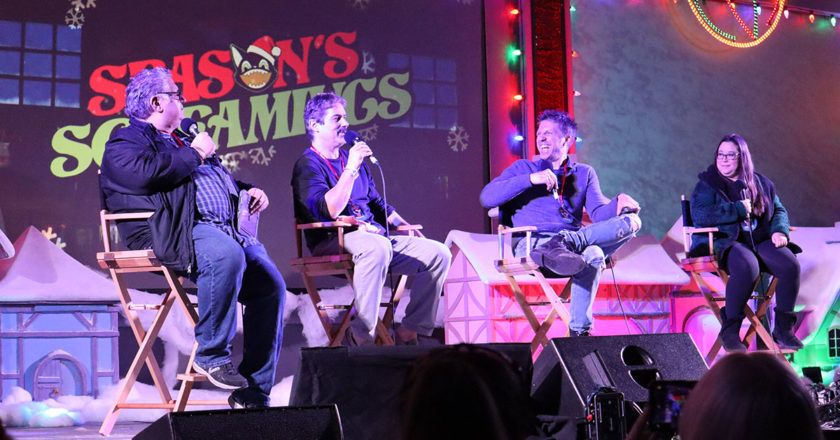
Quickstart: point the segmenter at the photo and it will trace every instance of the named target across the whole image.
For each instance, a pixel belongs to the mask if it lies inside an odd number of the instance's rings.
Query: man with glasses
[[[152,249],[164,265],[189,276],[198,286],[198,306],[200,319],[195,328],[195,337],[198,344],[194,368],[220,388],[234,390],[228,400],[233,408],[267,407],[282,339],[282,318],[285,299],[285,283],[275,265],[254,235],[241,232],[235,227],[234,222],[241,191],[250,197],[249,209],[251,214],[259,213],[268,206],[268,198],[262,190],[233,178],[215,155],[216,145],[205,131],[192,138],[177,129],[183,117],[183,98],[166,68],[145,69],[132,78],[126,90],[126,113],[130,119],[129,125],[116,131],[107,143],[102,160],[100,186],[106,208],[113,212],[154,211],[154,215],[147,220],[121,222],[118,227],[129,249]],[[230,344],[236,330],[236,301],[244,304],[244,357],[237,370],[230,358]]]
[[[532,160],[523,159],[516,161],[483,189],[479,200],[485,208],[500,207],[500,222],[516,227],[533,225],[538,229],[533,235],[531,257],[536,263],[562,276],[572,276],[570,335],[575,336],[588,336],[593,323],[592,307],[605,260],[639,231],[642,222],[637,214],[641,206],[627,194],[619,194],[611,200],[602,194],[598,178],[592,166],[572,161],[567,152],[575,140],[577,125],[567,113],[555,110],[547,110],[540,115],[537,133],[537,146],[539,158]],[[527,253],[527,243],[519,236],[513,239],[514,254],[521,257]],[[581,226],[584,207],[594,223],[588,226]]]

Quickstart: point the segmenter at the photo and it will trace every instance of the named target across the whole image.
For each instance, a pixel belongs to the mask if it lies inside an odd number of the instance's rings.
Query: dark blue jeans
[[[571,317],[570,329],[578,332],[591,329],[594,321],[592,308],[599,285],[602,270],[605,265],[605,260],[627,242],[636,235],[638,229],[634,228],[633,223],[641,224],[641,219],[635,214],[625,214],[586,226],[576,231],[561,231],[557,233],[534,233],[532,240],[532,249],[547,242],[556,234],[563,234],[573,251],[580,254],[588,265],[580,272],[572,277],[570,313]],[[525,255],[527,244],[525,240],[521,240],[514,251],[514,255],[520,256]]]
[[[223,232],[209,225],[198,224],[193,229],[193,238],[197,263],[197,268],[193,278],[198,288],[198,303],[199,321],[195,328],[195,336],[198,346],[195,361],[203,367],[213,367],[230,362],[230,344],[236,332],[236,301],[243,303],[244,355],[238,371],[248,380],[250,390],[267,399],[274,382],[276,364],[282,340],[282,321],[286,287],[282,276],[261,243],[243,249],[238,242]]]

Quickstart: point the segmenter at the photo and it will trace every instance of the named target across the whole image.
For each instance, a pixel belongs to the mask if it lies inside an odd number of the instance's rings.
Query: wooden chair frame
[[[344,238],[345,230],[355,225],[342,221],[301,224],[294,223],[297,257],[291,260],[291,268],[301,274],[306,289],[329,341],[328,346],[337,346],[341,344],[349,327],[355,302],[355,298],[348,304],[325,304],[312,277],[327,275],[343,275],[353,289],[353,270],[354,264],[352,255],[344,249]],[[402,274],[396,286],[392,286],[392,293],[390,299],[380,303],[380,307],[385,309],[383,316],[377,320],[375,337],[376,345],[394,345],[394,341],[387,329],[392,325],[396,308],[403,295],[408,277]],[[305,231],[316,229],[335,229],[338,236],[339,253],[319,256],[304,256]],[[403,225],[396,228],[397,232],[405,232],[411,235],[423,236],[419,232],[422,226],[418,225]],[[344,310],[337,326],[333,324],[328,315],[328,310]]]
[[[571,317],[564,303],[568,302],[571,294],[571,282],[567,282],[560,294],[557,294],[541,271],[539,266],[530,258],[531,242],[531,233],[536,231],[536,227],[531,226],[519,227],[509,227],[499,224],[498,229],[499,251],[499,259],[494,260],[494,267],[506,277],[512,289],[516,301],[535,334],[530,345],[532,353],[536,353],[540,346],[545,346],[548,342],[547,333],[558,317],[566,324],[566,330],[564,336],[568,336]],[[529,302],[515,277],[518,275],[529,275],[535,277],[548,301]],[[528,243],[526,255],[522,257],[505,256],[505,241],[512,239],[512,234],[525,232],[525,239]],[[533,307],[550,305],[551,309],[544,319],[541,320],[537,317]]]
[[[714,233],[720,230],[716,227],[697,228],[691,224],[688,201],[683,194],[680,199],[683,206],[683,224],[684,254],[678,255],[680,267],[690,275],[702,293],[711,311],[722,326],[721,308],[719,303],[725,302],[725,292],[721,292],[715,288],[704,278],[702,274],[710,274],[718,276],[725,286],[728,281],[729,276],[727,272],[721,268],[714,252]],[[767,349],[785,359],[785,354],[794,354],[795,350],[780,349],[764,325],[767,309],[775,293],[777,281],[775,277],[770,276],[770,281],[766,290],[762,293],[756,293],[762,280],[762,274],[760,274],[753,287],[754,294],[750,297],[757,302],[755,311],[747,304],[743,310],[749,323],[749,327],[742,341],[747,347],[751,345],[756,336],[761,340]],[[708,234],[709,256],[697,257],[688,257],[691,237],[696,234]],[[721,340],[717,338],[705,357],[707,364],[711,363],[722,348]]]
[[[118,292],[122,307],[139,347],[114,402],[103,421],[99,433],[104,436],[110,435],[121,409],[136,408],[140,409],[159,408],[172,412],[184,411],[187,405],[228,405],[227,401],[197,400],[189,400],[189,396],[195,382],[207,380],[206,376],[196,373],[193,368],[197,344],[193,348],[184,373],[176,376],[182,382],[177,397],[174,401],[152,350],[152,346],[173,306],[177,302],[193,327],[199,319],[194,304],[190,301],[178,277],[173,270],[162,265],[152,250],[131,250],[113,251],[111,245],[110,230],[114,222],[124,220],[137,220],[148,219],[154,213],[150,212],[112,214],[102,209],[100,213],[100,222],[104,251],[97,253],[97,260],[101,268],[108,270]],[[138,304],[133,301],[123,277],[124,273],[159,272],[165,277],[169,289],[160,302],[155,304]],[[137,379],[144,363],[148,368],[155,386],[160,396],[160,402],[134,403],[126,403],[127,398]],[[157,311],[148,329],[144,329],[138,314],[139,310],[152,310]]]

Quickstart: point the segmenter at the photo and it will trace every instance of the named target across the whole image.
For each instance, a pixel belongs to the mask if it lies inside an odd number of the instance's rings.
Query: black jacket
[[[189,272],[194,262],[194,248],[191,234],[195,215],[195,187],[190,176],[201,163],[201,156],[193,148],[177,148],[150,124],[131,118],[130,125],[116,131],[106,145],[102,160],[100,182],[104,208],[112,212],[155,211],[148,220],[120,222],[117,226],[129,249],[153,249],[162,264],[177,271]]]
[[[727,194],[726,183],[713,164],[705,171],[698,175],[699,180],[691,197],[691,217],[694,225],[698,227],[719,227],[719,232],[715,233],[714,244],[714,250],[717,257],[721,258],[727,249],[732,246],[737,239],[740,229],[740,223],[747,219],[747,213],[745,208],[739,200],[731,201]],[[789,237],[790,233],[790,226],[787,212],[776,194],[775,185],[766,177],[758,173],[754,173],[755,178],[769,202],[765,213],[770,223],[770,233],[780,232]],[[698,234],[692,237],[691,255],[699,255],[708,254],[708,236],[704,234]],[[789,242],[789,246],[795,252],[802,251],[799,247]]]

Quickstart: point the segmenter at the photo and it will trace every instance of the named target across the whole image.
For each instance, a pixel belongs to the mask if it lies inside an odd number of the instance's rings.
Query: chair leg
[[[543,275],[538,271],[536,271],[536,277],[543,291],[551,304],[552,309],[556,312],[558,317],[566,324],[566,331],[563,337],[568,337],[570,333],[571,316],[566,307],[562,302],[561,298],[570,298],[572,283],[570,278],[559,295],[557,295],[554,290],[549,284]]]
[[[121,304],[127,320],[129,323],[138,345],[142,344],[146,334],[136,310],[133,308],[131,296],[120,273],[113,269],[110,270],[112,279],[119,293]],[[147,358],[145,362],[149,370],[156,388],[159,391],[161,399],[165,402],[171,399],[165,380],[156,359],[152,356]],[[170,291],[161,303],[161,308],[167,299],[174,291]]]
[[[126,375],[125,383],[121,386],[115,401],[104,419],[99,431],[101,435],[105,436],[109,435],[117,419],[120,410],[123,406],[140,372],[140,369],[143,363],[149,363],[150,360],[157,366],[153,356],[150,356],[152,349],[152,345],[162,327],[164,320],[168,314],[175,300],[175,293],[170,291],[166,296],[152,323],[144,336],[137,353]],[[168,395],[168,388],[162,380],[162,374],[159,379],[164,383],[162,388],[155,380],[159,393]],[[155,373],[161,374],[159,368],[156,372],[152,372],[154,378]],[[163,403],[167,403],[171,399],[166,399]]]

